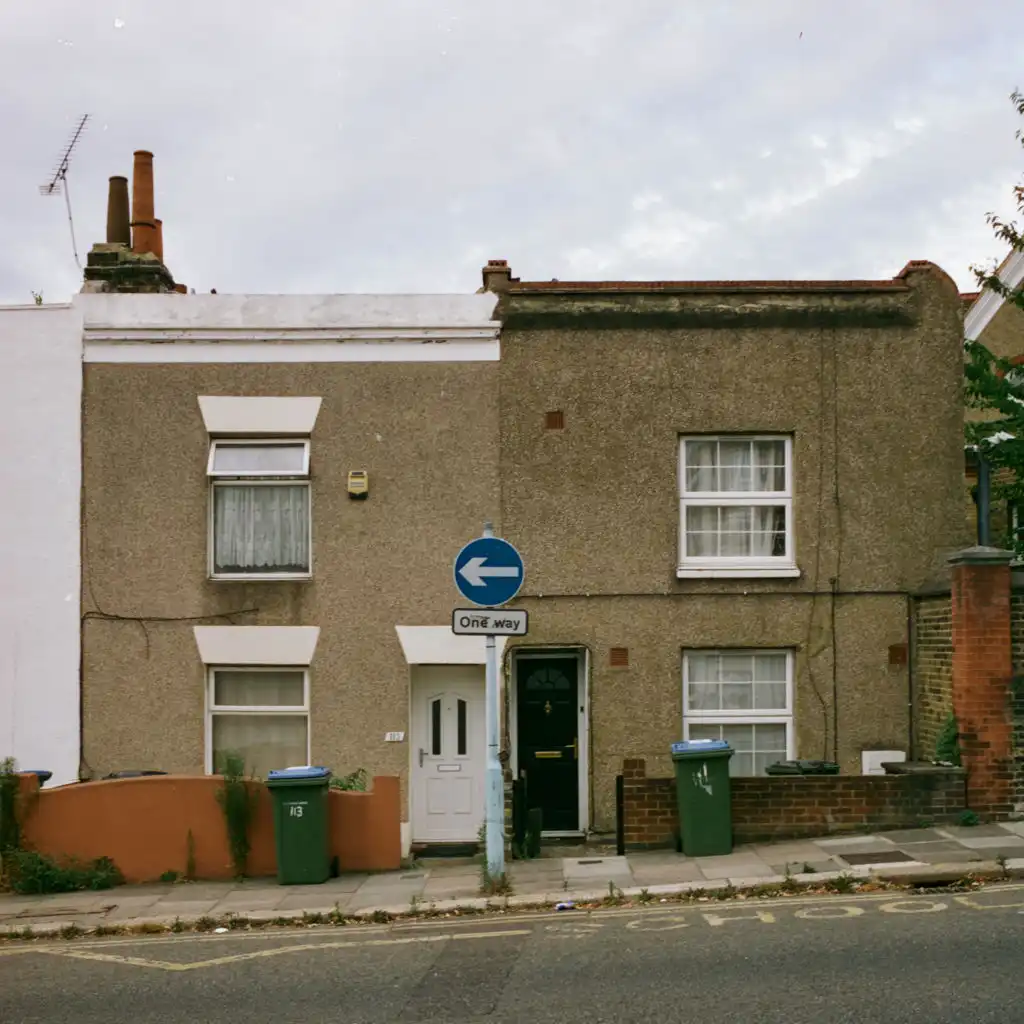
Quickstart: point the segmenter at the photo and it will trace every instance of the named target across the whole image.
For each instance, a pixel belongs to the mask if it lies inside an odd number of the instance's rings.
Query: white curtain
[[[213,769],[215,773],[223,770],[225,755],[236,752],[245,759],[246,773],[264,779],[270,770],[305,765],[308,757],[307,732],[308,724],[306,715],[215,714],[212,721],[213,741]]]
[[[686,478],[685,487],[688,492],[712,492],[718,490],[716,463],[717,441],[687,441],[685,450],[686,460]]]
[[[783,491],[785,487],[785,443],[781,441],[759,441],[753,443],[754,466],[753,471],[753,491]]]
[[[750,509],[752,516],[751,554],[755,556],[785,556],[785,508],[777,506],[755,506]]]
[[[307,484],[282,486],[232,484],[215,486],[214,491],[214,533],[215,571],[222,572],[272,571],[309,572],[309,492]]]
[[[723,441],[719,443],[720,466],[720,490],[726,492],[747,492],[752,489],[751,474],[752,444],[746,441]]]
[[[214,679],[214,705],[220,707],[305,707],[304,672],[288,670],[258,672],[239,670],[217,670]]]

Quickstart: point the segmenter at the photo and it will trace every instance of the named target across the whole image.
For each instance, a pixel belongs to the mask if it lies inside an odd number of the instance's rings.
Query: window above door
[[[680,504],[680,557],[677,575],[681,578],[797,577],[799,573],[794,557],[792,438],[780,435],[702,435],[681,437],[679,457]]]

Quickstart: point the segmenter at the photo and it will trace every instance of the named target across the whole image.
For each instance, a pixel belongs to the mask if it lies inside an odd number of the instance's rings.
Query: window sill
[[[296,573],[268,573],[264,574],[252,573],[242,574],[211,574],[208,578],[214,582],[295,582],[312,581],[313,577],[311,573],[300,574]]]
[[[678,567],[676,576],[680,579],[791,579],[800,578],[801,570],[795,566],[774,566],[772,567],[736,567],[706,568]]]

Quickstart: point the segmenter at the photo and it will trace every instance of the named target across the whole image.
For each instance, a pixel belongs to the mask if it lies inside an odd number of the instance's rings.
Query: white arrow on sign
[[[516,566],[486,566],[486,558],[480,556],[469,559],[459,571],[460,575],[464,577],[469,584],[475,587],[486,586],[487,578],[506,577],[517,578],[520,571]]]

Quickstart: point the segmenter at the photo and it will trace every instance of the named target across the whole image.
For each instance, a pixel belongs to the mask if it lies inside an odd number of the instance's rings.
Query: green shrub
[[[17,811],[17,802],[19,783],[16,764],[13,758],[0,759],[0,856],[9,851],[18,849],[20,842],[20,832]]]
[[[84,864],[74,859],[68,859],[62,863],[54,859],[34,851],[15,850],[8,853],[5,858],[10,883],[15,892],[22,894],[39,894],[62,893],[87,890],[95,891],[112,888],[125,882],[121,872],[110,858],[103,857],[89,863]]]
[[[255,811],[258,794],[245,777],[245,759],[237,753],[226,753],[223,762],[223,785],[217,793],[217,798],[224,814],[231,857],[236,876],[240,878],[245,876],[251,843],[250,830]]]
[[[369,782],[369,774],[364,768],[360,768],[347,775],[330,778],[330,788],[343,791],[356,791],[363,792],[367,791]]]
[[[956,716],[951,712],[947,717],[936,744],[935,761],[949,763],[957,766],[961,766],[961,753],[959,743],[959,729]]]

